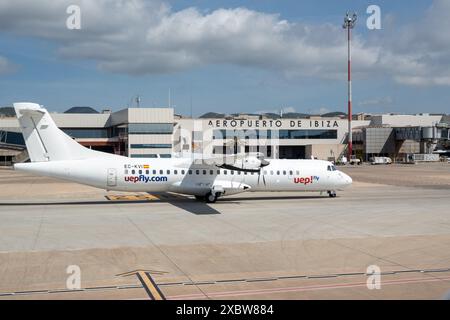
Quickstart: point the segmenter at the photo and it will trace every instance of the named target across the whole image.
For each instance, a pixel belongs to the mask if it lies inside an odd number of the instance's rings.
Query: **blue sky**
[[[345,10],[358,11],[359,19],[355,31],[353,99],[355,112],[397,112],[401,113],[434,112],[450,113],[448,67],[450,56],[449,38],[437,36],[430,40],[429,29],[419,33],[417,23],[429,15],[436,16],[436,23],[445,30],[435,32],[449,32],[445,18],[450,17],[449,6],[440,1],[333,1],[217,1],[176,1],[162,2],[166,9],[158,16],[151,7],[147,12],[118,9],[91,7],[81,0],[82,33],[76,30],[63,30],[62,23],[66,18],[64,10],[55,11],[55,7],[42,1],[39,9],[31,0],[3,1],[0,16],[0,55],[8,64],[0,74],[0,105],[5,106],[17,101],[30,101],[42,104],[55,111],[63,111],[73,106],[91,106],[97,109],[110,108],[117,110],[129,106],[133,97],[140,94],[143,107],[167,106],[169,89],[176,113],[190,115],[192,102],[193,115],[200,115],[208,111],[233,113],[284,110],[311,113],[346,110],[345,33],[341,26]],[[368,30],[365,25],[366,9],[369,4],[380,5],[383,30]],[[220,22],[225,15],[244,27],[222,32]],[[131,36],[132,40],[120,36],[125,29]],[[54,16],[57,22],[41,23]],[[135,0],[138,6],[149,4],[144,1]],[[188,29],[196,23],[195,34]],[[110,23],[112,27],[99,28]],[[241,40],[243,45],[233,45]],[[121,0],[107,0],[116,3]]]

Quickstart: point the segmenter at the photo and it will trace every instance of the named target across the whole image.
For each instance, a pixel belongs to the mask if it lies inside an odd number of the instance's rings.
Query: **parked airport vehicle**
[[[372,165],[385,164],[392,164],[392,159],[388,157],[372,157],[370,160],[370,161]]]
[[[16,164],[14,169],[72,181],[108,190],[128,191],[161,192],[167,191],[195,196],[199,200],[214,202],[220,197],[248,191],[327,191],[330,197],[336,197],[336,190],[340,190],[350,185],[353,181],[349,176],[338,170],[331,162],[318,160],[285,160],[265,159],[261,153],[220,157],[201,158],[194,154],[187,157],[159,158],[132,158],[100,152],[83,147],[59,129],[45,108],[33,103],[15,103],[14,106],[23,134],[30,158],[32,162]]]
[[[362,163],[361,159],[358,158],[354,155],[353,154],[350,160],[349,159],[349,164],[354,165],[361,165]]]

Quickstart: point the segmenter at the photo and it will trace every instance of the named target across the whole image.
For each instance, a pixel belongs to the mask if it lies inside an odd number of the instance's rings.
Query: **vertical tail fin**
[[[104,153],[88,149],[79,144],[57,127],[47,110],[34,103],[14,103],[14,108],[19,121],[25,142],[30,158],[32,162],[64,160],[72,160],[92,158],[101,156],[105,157],[114,156],[114,155]]]

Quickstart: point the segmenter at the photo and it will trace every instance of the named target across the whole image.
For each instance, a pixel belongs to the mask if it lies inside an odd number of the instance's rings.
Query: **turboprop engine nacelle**
[[[226,162],[218,166],[220,167],[232,170],[253,171],[257,172],[263,167],[269,165],[269,161],[265,160],[263,153],[256,153],[250,154],[245,156],[241,158],[237,158],[233,159],[235,161],[229,161],[230,159],[229,157]]]
[[[239,159],[235,162],[234,166],[241,169],[246,170],[258,170],[262,167],[263,167],[269,164],[266,160],[260,159],[254,156],[250,156],[240,159]]]

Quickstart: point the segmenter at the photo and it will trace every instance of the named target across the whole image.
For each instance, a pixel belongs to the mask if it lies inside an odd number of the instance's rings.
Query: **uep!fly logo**
[[[140,182],[146,183],[153,182],[164,182],[168,181],[168,180],[167,176],[150,176],[140,175],[138,176],[125,176],[124,179],[127,182],[137,183]]]
[[[320,181],[319,180],[319,176],[310,176],[308,177],[295,177],[294,179],[294,183],[307,185],[316,182]]]

